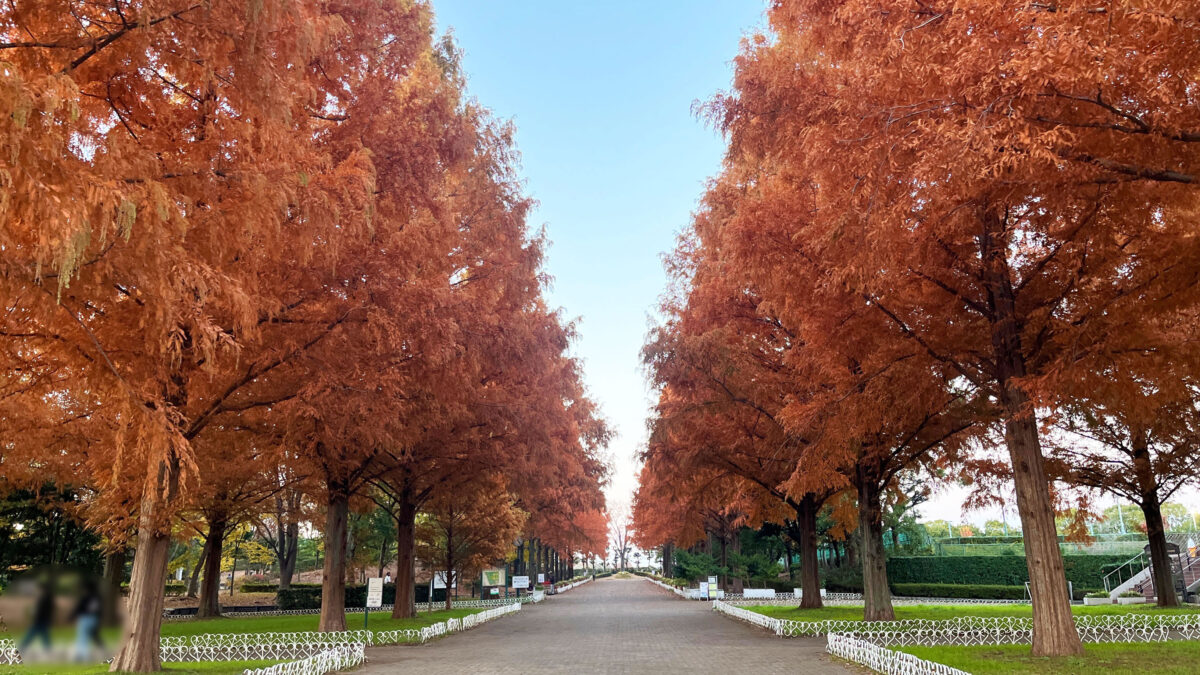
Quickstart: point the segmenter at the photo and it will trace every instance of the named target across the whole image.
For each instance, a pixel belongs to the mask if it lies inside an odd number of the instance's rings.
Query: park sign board
[[[537,580],[539,584],[545,583],[545,575],[544,573],[540,573],[536,576],[539,576]]]
[[[514,576],[512,579],[512,585],[514,589],[528,589],[529,587],[530,578],[527,576]]]
[[[443,589],[447,588],[446,582],[447,574],[446,572],[435,572],[433,583],[433,589]],[[452,573],[450,576],[452,582],[451,585],[453,588],[457,588],[457,575]]]
[[[708,579],[708,590],[707,597],[714,600],[717,598],[718,580],[717,576],[710,576]]]
[[[382,606],[383,588],[383,579],[379,577],[368,578],[368,585],[366,603],[366,608],[378,608]]]
[[[506,585],[505,572],[504,568],[495,568],[493,569],[487,569],[482,571],[482,586],[487,587],[498,587]]]

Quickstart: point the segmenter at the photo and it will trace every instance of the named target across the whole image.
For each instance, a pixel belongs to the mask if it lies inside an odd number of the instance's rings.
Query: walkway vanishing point
[[[824,650],[825,638],[779,638],[764,630],[714,613],[708,602],[686,601],[639,578],[619,579],[607,577],[468,631],[418,646],[379,647],[368,650],[368,664],[354,672],[372,675],[394,674],[455,675],[482,673],[648,673],[727,674],[810,673],[816,675],[858,672],[833,662]]]

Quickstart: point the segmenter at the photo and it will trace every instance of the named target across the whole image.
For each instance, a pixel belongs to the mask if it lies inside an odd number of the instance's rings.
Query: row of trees
[[[299,522],[315,518],[325,538],[321,630],[342,630],[349,518],[378,499],[396,520],[397,617],[413,614],[414,528],[423,509],[444,515],[443,541],[455,541],[458,513],[498,514],[495,537],[534,536],[563,552],[603,552],[603,465],[598,454],[609,433],[583,388],[578,364],[567,355],[574,328],[544,303],[541,264],[546,240],[527,231],[529,203],[516,180],[512,130],[466,96],[454,45],[434,38],[427,2],[199,3],[188,0],[51,1],[11,4],[0,11],[0,187],[0,430],[4,489],[52,482],[80,494],[78,512],[117,556],[134,549],[127,635],[112,670],[157,671],[164,582],[172,538],[198,531],[206,538],[204,581],[212,606],[226,532],[272,513],[274,545],[284,568],[293,565]]]
[[[893,618],[881,543],[883,507],[903,477],[919,470],[923,479],[961,476],[978,484],[981,500],[1012,481],[1032,585],[1035,655],[1065,655],[1083,651],[1071,615],[1055,524],[1057,481],[1120,495],[1144,509],[1156,570],[1169,575],[1160,506],[1197,468],[1197,317],[1200,109],[1195,104],[1200,32],[1185,3],[1157,0],[1119,7],[1076,2],[1039,3],[776,0],[769,11],[769,31],[749,37],[736,61],[734,88],[703,109],[729,139],[725,163],[668,265],[675,282],[644,354],[659,397],[634,515],[639,544],[686,543],[737,524],[781,523],[803,552],[804,606],[818,606],[814,521],[823,506],[861,537],[866,620]],[[1161,603],[1175,602],[1169,582],[1156,576]]]

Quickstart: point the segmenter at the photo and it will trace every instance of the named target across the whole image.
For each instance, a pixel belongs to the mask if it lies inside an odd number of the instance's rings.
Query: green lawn
[[[185,636],[210,633],[297,632],[317,630],[319,622],[318,615],[291,615],[283,616],[224,618],[196,620],[163,621],[162,636]],[[480,608],[456,608],[431,612],[419,612],[418,617],[411,619],[392,619],[389,612],[372,612],[369,617],[369,630],[392,630],[424,627],[451,618],[459,618],[484,610]],[[60,625],[51,632],[55,642],[73,642],[75,638],[74,628]],[[347,613],[346,620],[348,630],[359,630],[364,628],[364,613]],[[120,638],[120,631],[115,629],[103,631],[106,641],[112,642]],[[21,632],[0,632],[0,638],[19,640],[22,636]]]
[[[260,668],[278,663],[278,661],[238,661],[234,662],[174,663],[163,664],[166,672],[182,675],[201,672],[205,675],[239,675],[247,668]],[[106,665],[36,664],[12,666],[0,666],[0,675],[40,675],[44,674],[95,675],[108,672]]]
[[[293,615],[287,616],[222,618],[163,622],[162,636],[182,636],[211,633],[296,632],[317,630],[319,622],[318,615]],[[420,628],[452,618],[460,618],[483,611],[482,608],[456,608],[431,612],[419,612],[418,617],[411,619],[392,619],[389,612],[371,612],[368,627],[372,631]],[[364,613],[347,613],[346,618],[347,630],[360,630],[364,628]]]
[[[947,620],[967,616],[996,617],[1032,617],[1031,605],[903,605],[895,607],[896,619],[914,619]],[[846,620],[862,620],[863,608],[854,606],[831,606],[818,609],[802,609],[792,606],[755,605],[742,607],[775,618],[802,621]],[[1075,615],[1100,615],[1182,613],[1200,613],[1200,606],[1190,606],[1178,608],[1161,609],[1151,605],[1110,605],[1088,606],[1071,606]]]
[[[931,661],[947,665],[978,675],[997,673],[1021,675],[1064,675],[1102,672],[1106,675],[1139,673],[1150,673],[1158,675],[1182,675],[1195,673],[1200,662],[1200,642],[1170,641],[1169,642],[1128,644],[1122,643],[1089,644],[1085,646],[1085,657],[1031,657],[1027,645],[982,646],[906,647],[897,649]]]

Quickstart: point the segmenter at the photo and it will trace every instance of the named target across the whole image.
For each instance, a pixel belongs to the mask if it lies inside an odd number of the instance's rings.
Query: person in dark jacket
[[[55,604],[53,580],[46,578],[39,583],[38,597],[35,601],[31,624],[18,647],[19,651],[24,652],[35,639],[40,637],[44,649],[49,650],[50,646],[50,629],[54,615]]]

